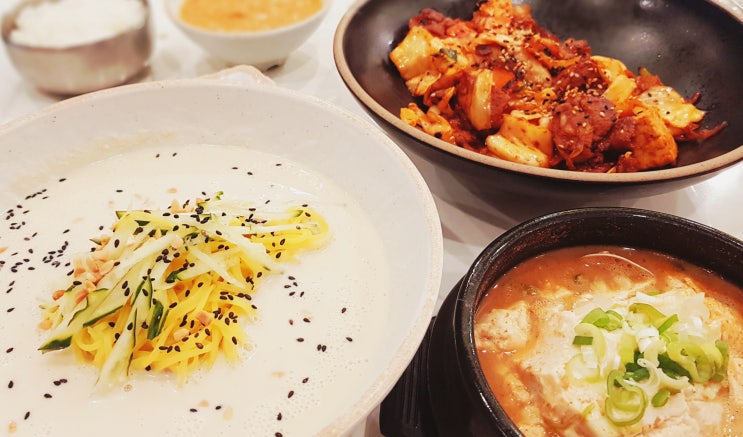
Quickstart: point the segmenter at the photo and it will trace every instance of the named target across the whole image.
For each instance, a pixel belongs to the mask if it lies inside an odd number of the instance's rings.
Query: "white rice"
[[[14,44],[48,48],[64,48],[103,40],[128,30],[142,26],[146,17],[145,5],[139,0],[60,0],[56,1],[46,1],[25,7],[19,14],[16,20],[17,28],[11,32],[10,39]]]

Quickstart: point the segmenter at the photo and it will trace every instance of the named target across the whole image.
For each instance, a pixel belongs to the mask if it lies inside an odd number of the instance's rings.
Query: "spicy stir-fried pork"
[[[724,123],[712,129],[701,129],[699,124],[706,113],[694,106],[699,94],[687,99],[643,68],[635,75],[620,60],[592,54],[586,41],[571,39],[561,41],[534,21],[528,5],[512,5],[509,0],[490,0],[480,5],[470,21],[452,18],[432,9],[425,9],[409,21],[409,33],[389,54],[412,95],[422,99],[423,107],[413,103],[401,109],[400,116],[405,122],[447,142],[485,154],[528,165],[596,172],[633,172],[675,165],[678,154],[677,141],[704,139],[723,129]]]

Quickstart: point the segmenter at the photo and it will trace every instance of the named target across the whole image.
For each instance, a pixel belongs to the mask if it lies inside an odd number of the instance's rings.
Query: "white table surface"
[[[439,211],[444,237],[444,263],[440,297],[444,298],[484,247],[507,229],[527,219],[554,211],[584,206],[618,206],[642,208],[674,214],[707,224],[743,240],[743,163],[731,167],[702,182],[677,191],[646,196],[640,191],[626,190],[620,195],[588,197],[584,199],[533,199],[513,194],[499,193],[484,197],[474,194],[462,184],[429,162],[411,154],[413,160],[428,183]],[[313,95],[342,107],[371,122],[375,123],[347,89],[336,70],[332,52],[332,41],[337,24],[353,2],[349,0],[335,0],[329,14],[311,39],[290,56],[285,65],[266,74],[279,85]],[[224,69],[228,65],[211,58],[179,32],[165,15],[163,0],[150,0],[155,32],[154,50],[149,71],[142,81],[196,77]],[[0,55],[0,124],[54,103],[58,100],[37,91],[19,76],[4,51]],[[739,17],[743,17],[743,7],[739,0],[718,0]],[[366,436],[379,435],[373,416],[367,425]],[[9,10],[18,0],[3,0],[0,4],[0,14]]]

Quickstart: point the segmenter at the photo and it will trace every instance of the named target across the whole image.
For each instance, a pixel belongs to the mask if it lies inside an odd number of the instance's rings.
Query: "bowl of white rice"
[[[34,86],[44,92],[59,95],[77,95],[122,84],[139,74],[147,67],[152,50],[152,40],[148,0],[24,0],[2,18],[2,37],[9,57],[20,74]]]

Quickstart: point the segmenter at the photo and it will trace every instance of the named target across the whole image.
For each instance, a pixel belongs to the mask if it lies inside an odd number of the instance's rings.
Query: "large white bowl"
[[[273,86],[230,80],[230,74],[219,77],[127,85],[66,100],[27,117],[0,126],[0,205],[5,214],[21,205],[44,201],[43,187],[58,183],[68,172],[135,151],[158,151],[186,144],[220,144],[244,147],[286,158],[327,177],[356,199],[380,237],[385,261],[380,266],[380,281],[375,291],[384,313],[383,323],[359,328],[373,339],[353,362],[342,363],[343,373],[315,388],[326,393],[319,398],[339,399],[338,407],[326,415],[315,404],[305,405],[296,416],[286,415],[275,423],[301,429],[299,435],[348,435],[370,414],[392,388],[414,354],[431,319],[440,285],[442,256],[442,237],[437,212],[426,184],[414,166],[397,146],[369,123],[317,99]],[[13,360],[22,357],[35,365],[49,359],[48,366],[60,365],[61,359],[39,354],[35,349],[35,309],[19,291],[20,283],[10,271],[15,259],[11,249],[0,253],[0,281],[4,290],[12,280],[14,292],[0,295],[0,338],[3,351],[13,342],[13,353],[0,353],[0,378],[5,393],[6,382],[15,378],[18,387],[23,379],[49,384],[41,375],[12,375]],[[30,417],[24,421],[23,406],[11,405],[13,396],[0,395],[0,427],[16,420],[17,435],[28,435],[31,424],[54,435],[57,424],[44,422],[49,404],[77,418],[82,426],[105,412],[106,397],[65,403],[53,388],[28,387],[8,393],[20,396],[27,392],[34,403]],[[122,419],[124,425],[105,431],[109,436],[146,432],[139,427],[158,418],[148,417],[150,407],[162,407],[160,398],[139,399],[135,416]],[[235,422],[259,415],[257,411],[244,411],[241,404],[233,405],[234,418],[222,428],[204,430],[204,435],[246,435]],[[175,408],[162,421],[186,420],[173,435],[182,435],[184,428],[193,436],[203,424],[187,408]],[[69,208],[47,218],[50,224],[67,216],[86,201],[87,193],[80,193],[80,198],[69,198]],[[0,247],[7,246],[15,218],[5,218],[0,233]],[[147,176],[132,168],[131,177],[118,180],[124,192],[138,178]],[[254,399],[271,399],[271,393],[245,392],[246,406],[255,404]],[[221,159],[204,148],[203,162],[206,166]],[[163,395],[182,389],[164,382]],[[44,399],[41,389],[54,393],[54,399]],[[333,307],[340,308],[344,296],[339,295]],[[50,290],[28,291],[45,297]],[[40,258],[44,253],[38,252],[23,257]],[[365,253],[346,253],[363,260]],[[13,340],[31,339],[28,346]],[[6,313],[4,309],[13,306],[15,311]],[[182,178],[200,178],[196,173]],[[90,193],[100,189],[92,184]],[[321,426],[304,425],[319,422]]]

